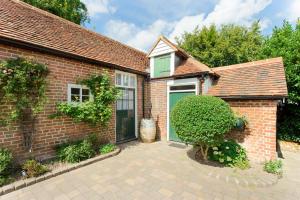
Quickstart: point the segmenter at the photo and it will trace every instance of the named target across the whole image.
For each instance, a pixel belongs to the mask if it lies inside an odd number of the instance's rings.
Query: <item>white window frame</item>
[[[129,88],[136,89],[137,81],[137,76],[134,74],[129,73],[120,71],[116,71],[115,74],[115,85],[118,87]],[[121,84],[118,84],[117,81],[117,75],[120,74],[121,76]],[[125,85],[124,82],[124,77],[127,76],[128,78],[128,85]],[[130,85],[130,79],[133,78],[134,80],[134,85]]]
[[[138,99],[137,78],[138,78],[136,74],[134,74],[117,70],[115,70],[115,86],[117,87],[126,88],[130,88],[135,89],[135,135],[137,139],[138,137],[138,103]],[[123,83],[123,75],[128,75],[128,77],[129,77],[133,77],[135,81],[134,82],[134,86],[130,86],[130,84],[128,86],[124,86]],[[121,74],[121,84],[117,84],[117,74]],[[117,120],[115,120],[115,138],[117,138],[116,127]],[[115,117],[116,115],[117,109],[115,109]],[[130,78],[129,78],[129,82],[130,82]],[[116,104],[115,106],[117,106]]]
[[[89,100],[91,101],[93,99],[90,88],[87,87],[87,86],[76,84],[68,84],[68,103],[82,103],[82,89],[89,89]],[[71,89],[74,88],[80,89],[80,95],[79,93],[80,101],[78,102],[72,102],[71,97]]]

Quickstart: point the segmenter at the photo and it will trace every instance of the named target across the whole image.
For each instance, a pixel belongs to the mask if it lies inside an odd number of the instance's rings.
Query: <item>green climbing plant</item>
[[[103,75],[92,75],[88,78],[77,82],[90,88],[90,89],[93,96],[93,100],[85,102],[79,103],[69,103],[65,102],[57,104],[57,108],[58,112],[53,116],[56,117],[64,115],[72,118],[76,122],[85,122],[94,125],[98,124],[105,125],[111,118],[113,111],[111,104],[115,102],[118,97],[119,91],[116,87],[112,85],[109,77],[106,71]]]
[[[2,125],[7,125],[13,121],[23,120],[26,113],[31,115],[30,117],[34,118],[42,109],[44,104],[46,101],[46,97],[45,92],[47,84],[46,78],[49,72],[47,67],[30,59],[20,58],[11,58],[13,59],[4,60],[0,62],[0,102],[4,107],[5,112],[0,112],[0,118]]]

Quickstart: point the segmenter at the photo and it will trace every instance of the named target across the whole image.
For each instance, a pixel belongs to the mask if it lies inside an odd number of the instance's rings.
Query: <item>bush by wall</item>
[[[2,148],[0,148],[0,186],[4,185],[6,183],[7,179],[8,172],[11,166],[12,162],[12,154],[9,150]]]
[[[95,151],[92,144],[88,139],[83,139],[85,140],[82,140],[70,143],[63,144],[58,146],[57,149],[57,154],[58,158],[62,161],[73,163],[79,162],[83,160],[85,160],[94,156],[95,155]]]
[[[210,148],[209,153],[209,160],[213,160],[230,167],[236,167],[242,169],[246,169],[250,167],[249,161],[248,161],[245,149],[240,145],[233,140],[229,140],[222,143],[221,145]]]
[[[109,153],[115,150],[116,149],[116,145],[112,144],[104,144],[106,145],[102,145],[99,150],[100,154],[104,154]]]
[[[171,113],[171,124],[174,128],[178,136],[183,142],[195,145],[200,147],[201,153],[204,159],[207,160],[207,154],[209,147],[217,146],[221,144],[224,139],[224,135],[230,131],[234,126],[236,121],[233,112],[230,107],[226,102],[219,98],[211,96],[188,96],[179,101],[175,106]]]
[[[35,160],[28,160],[23,164],[22,169],[27,173],[25,174],[29,177],[37,177],[49,171],[49,169],[44,165],[40,163]]]

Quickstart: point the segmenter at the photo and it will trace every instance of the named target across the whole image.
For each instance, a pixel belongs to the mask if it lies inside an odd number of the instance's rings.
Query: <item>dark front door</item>
[[[123,142],[134,139],[136,138],[135,133],[135,89],[125,88],[119,88],[121,92],[121,94],[116,104],[116,138],[117,142]]]

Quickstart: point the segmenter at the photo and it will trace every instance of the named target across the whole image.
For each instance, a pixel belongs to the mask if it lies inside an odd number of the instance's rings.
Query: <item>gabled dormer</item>
[[[189,57],[186,53],[171,42],[166,38],[164,36],[160,36],[159,38],[153,47],[150,51],[148,55],[150,59],[150,74],[151,78],[157,78],[173,76],[175,72],[176,67],[180,64],[182,60],[186,59]]]

